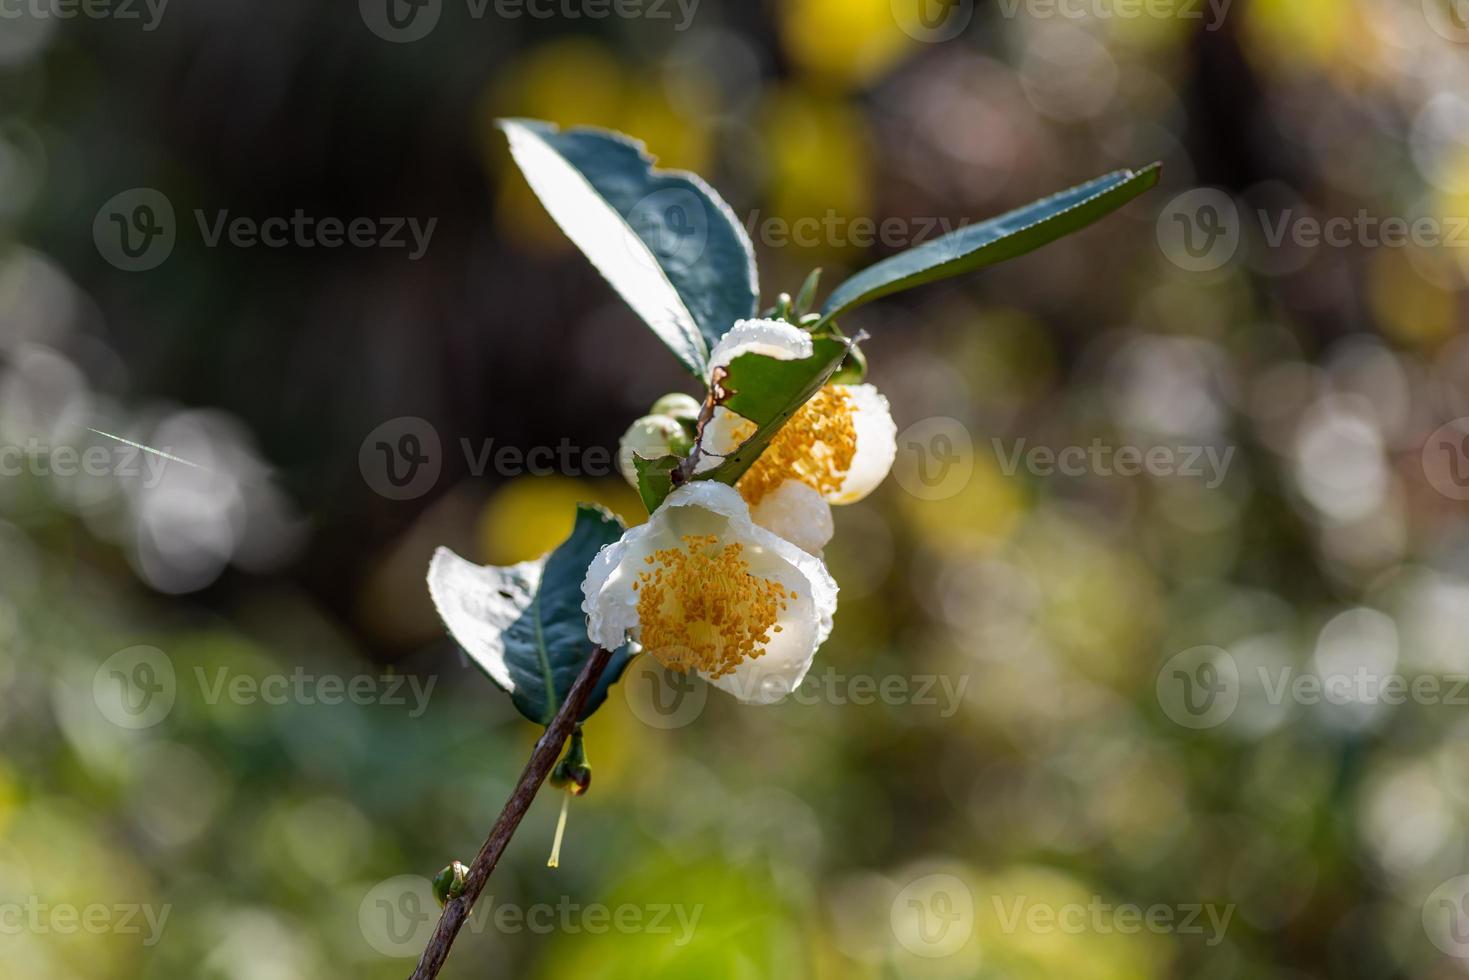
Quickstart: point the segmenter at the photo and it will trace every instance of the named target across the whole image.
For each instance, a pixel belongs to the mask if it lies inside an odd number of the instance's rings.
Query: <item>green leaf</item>
[[[548,726],[593,649],[582,609],[581,585],[593,556],[604,546],[618,540],[624,528],[619,518],[597,505],[580,504],[571,536],[552,552],[536,560],[505,567],[474,565],[445,548],[437,549],[428,572],[429,591],[442,620],[467,654],[496,684],[509,693],[516,708],[529,720]],[[587,718],[605,700],[609,686],[619,678],[631,656],[626,646],[616,651],[593,692],[581,717]]]
[[[798,320],[812,309],[822,270],[818,267],[814,269],[808,275],[797,295],[794,306],[794,316]]]
[[[498,124],[507,135],[513,158],[553,219],[633,309],[696,377],[704,378],[709,351],[737,320],[752,317],[757,307],[758,285],[753,249],[746,233],[727,204],[696,174],[656,170],[642,143],[602,129],[578,128],[561,131],[549,123],[524,119],[501,119]]]
[[[716,405],[721,405],[757,425],[756,433],[727,457],[716,467],[697,474],[697,478],[718,480],[731,485],[754,463],[781,426],[822,387],[843,361],[854,341],[843,338],[826,336],[813,338],[813,352],[810,357],[798,360],[782,360],[750,352],[737,357],[728,365],[727,372],[718,377],[710,396]]]
[[[639,494],[650,515],[661,505],[673,488],[673,474],[684,460],[672,454],[650,459],[634,454],[633,463],[637,478]]]
[[[1090,224],[1127,203],[1157,182],[1162,164],[1156,162],[1139,171],[1119,170],[981,223],[968,226],[878,262],[844,282],[830,296],[821,310],[826,320],[879,297],[976,270],[1022,255]]]

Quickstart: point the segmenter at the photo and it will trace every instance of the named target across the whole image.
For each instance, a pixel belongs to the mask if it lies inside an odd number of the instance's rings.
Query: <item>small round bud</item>
[[[469,869],[463,863],[456,860],[444,868],[433,878],[432,885],[433,893],[441,906],[463,894]]]
[[[591,780],[591,767],[584,761],[579,761],[567,758],[560,761],[553,770],[550,780],[555,787],[565,789],[574,796],[583,795],[589,788]]]
[[[633,454],[651,459],[671,453],[685,455],[691,447],[691,440],[681,423],[666,415],[649,415],[638,419],[630,426],[619,442],[618,463],[619,469],[625,480],[636,490],[637,478],[633,463]]]
[[[663,396],[654,403],[651,409],[652,414],[669,416],[680,422],[690,422],[697,421],[703,405],[696,399],[686,394],[680,393],[671,393]]]

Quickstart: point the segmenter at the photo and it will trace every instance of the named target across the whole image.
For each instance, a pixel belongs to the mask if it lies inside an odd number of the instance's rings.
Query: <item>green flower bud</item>
[[[554,787],[565,789],[575,796],[583,795],[589,788],[591,779],[591,768],[587,763],[564,759],[558,762],[549,779]]]
[[[637,478],[633,463],[633,454],[651,459],[670,454],[685,456],[692,447],[692,439],[683,426],[675,419],[666,415],[657,414],[641,417],[632,424],[619,442],[618,462],[619,470],[629,484],[636,490]]]
[[[575,796],[583,795],[590,786],[591,776],[591,768],[586,757],[582,728],[578,727],[573,730],[567,752],[554,768],[549,778],[552,785],[558,788],[563,788]]]
[[[663,396],[654,403],[650,411],[655,415],[665,415],[684,423],[697,421],[703,405],[696,399],[686,394],[680,393],[671,393]]]
[[[466,865],[456,860],[444,868],[433,878],[432,885],[433,893],[441,906],[463,894],[469,869]]]

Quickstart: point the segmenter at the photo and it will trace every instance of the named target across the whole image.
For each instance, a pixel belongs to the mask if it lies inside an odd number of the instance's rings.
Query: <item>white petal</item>
[[[767,493],[750,511],[756,524],[795,544],[810,554],[818,556],[833,536],[834,528],[830,505],[817,490],[796,479],[787,479],[776,489]]]
[[[850,397],[857,444],[851,467],[843,480],[840,490],[826,498],[833,504],[848,504],[863,499],[884,480],[891,469],[896,455],[896,429],[887,400],[870,384],[844,386]]]
[[[701,452],[695,467],[695,473],[702,473],[719,466],[727,455],[733,452],[757,430],[754,423],[722,406],[716,406],[703,429],[700,442]]]
[[[710,356],[711,368],[728,365],[737,357],[747,353],[755,353],[781,360],[804,359],[812,355],[813,347],[810,335],[792,324],[772,319],[738,320],[715,346]]]

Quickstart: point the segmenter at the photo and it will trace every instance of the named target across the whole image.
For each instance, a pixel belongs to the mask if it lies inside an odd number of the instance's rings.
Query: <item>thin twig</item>
[[[544,781],[561,755],[562,749],[596,684],[610,660],[611,652],[598,647],[592,653],[548,728],[539,740],[510,797],[471,866],[461,895],[446,904],[432,936],[410,980],[432,980],[437,977],[457,935],[497,863]]]

